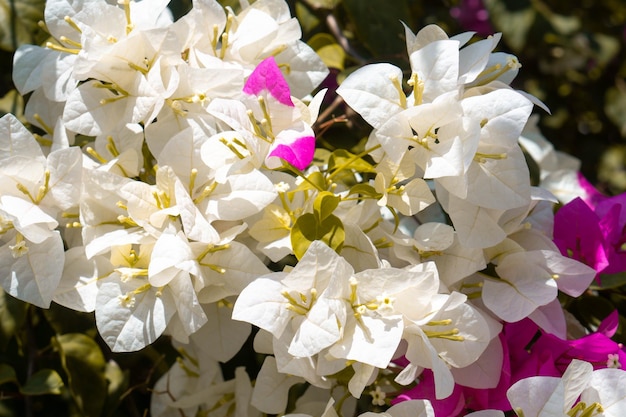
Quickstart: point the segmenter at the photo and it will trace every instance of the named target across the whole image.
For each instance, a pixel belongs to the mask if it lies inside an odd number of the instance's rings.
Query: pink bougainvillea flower
[[[428,399],[432,403],[436,417],[455,417],[474,410],[495,409],[506,411],[512,409],[505,392],[518,381],[532,376],[546,376],[561,377],[571,362],[576,359],[591,363],[594,369],[601,369],[609,367],[621,368],[626,360],[626,351],[623,345],[612,340],[618,326],[619,316],[617,310],[604,319],[596,331],[577,339],[564,340],[543,331],[528,318],[514,323],[505,323],[500,338],[503,347],[504,359],[499,383],[496,387],[488,389],[479,389],[464,387],[457,384],[451,396],[442,400],[436,400],[434,392],[434,384],[431,371],[424,371],[417,386],[397,396],[393,403],[414,399]]]
[[[315,136],[299,136],[292,141],[284,143],[278,143],[279,137],[277,139],[268,156],[273,156],[278,157],[288,162],[295,167],[301,170],[305,169],[309,165],[313,158],[315,150]]]
[[[444,399],[437,400],[435,394],[435,383],[432,371],[426,368],[421,375],[418,384],[414,387],[401,394],[392,401],[392,405],[401,402],[416,399],[426,399],[430,400],[432,406],[436,417],[444,417],[442,416],[453,417],[458,416],[465,408],[465,400],[461,385],[456,385],[454,390],[450,396]]]
[[[602,201],[610,197],[607,196],[601,193],[584,177],[582,173],[578,172],[577,176],[578,178],[578,182],[584,193],[584,195],[580,197],[593,209]]]
[[[596,331],[580,338],[571,340],[563,340],[549,333],[544,332],[531,320],[525,319],[515,323],[506,323],[502,335],[505,357],[500,381],[497,387],[492,389],[482,390],[463,388],[463,394],[468,400],[468,407],[472,409],[493,408],[505,411],[511,408],[505,393],[509,387],[519,380],[533,376],[550,376],[561,377],[573,359],[577,359],[592,363],[594,369],[601,369],[610,366],[620,368],[626,359],[626,352],[623,346],[611,339],[617,329],[619,313],[615,311],[604,319]]]
[[[559,209],[554,218],[554,242],[563,255],[578,260],[595,269],[598,273],[602,271],[609,265],[608,256],[605,248],[606,238],[605,232],[601,226],[601,220],[595,212],[580,198],[576,198]]]
[[[243,91],[247,95],[266,98],[258,103],[261,108],[263,116],[265,133],[272,144],[267,154],[266,165],[270,168],[276,168],[281,165],[275,158],[279,158],[301,170],[305,169],[312,161],[315,149],[315,137],[310,124],[303,121],[299,107],[295,105],[290,93],[289,86],[273,56],[270,56],[257,65],[246,81]]]
[[[578,260],[594,268],[598,273],[607,274],[619,273],[626,270],[626,192],[616,196],[605,196],[594,187],[579,173],[578,180],[585,194],[581,198],[575,199],[561,208],[555,215],[554,241],[564,255]]]
[[[291,98],[289,86],[273,56],[270,56],[257,65],[246,81],[243,90],[246,94],[258,96],[264,91],[266,91],[279,102],[290,107],[295,107]]]
[[[622,272],[626,270],[626,192],[615,196],[607,196],[601,193],[594,187],[581,175],[579,175],[579,182],[586,194],[584,200],[601,220],[600,225],[605,238],[605,246],[609,264],[602,272],[608,274],[612,274]]]

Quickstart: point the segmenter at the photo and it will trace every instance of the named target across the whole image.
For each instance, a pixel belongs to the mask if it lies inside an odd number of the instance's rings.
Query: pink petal
[[[275,60],[272,55],[260,62],[250,75],[243,88],[244,93],[258,96],[264,90],[268,91],[272,97],[273,97],[279,102],[290,107],[295,107],[291,99],[290,90],[289,86]]]
[[[554,220],[554,242],[560,250],[563,255],[571,257],[584,263],[593,268],[598,272],[607,267],[608,263],[607,255],[605,251],[605,233],[602,229],[601,220],[582,199],[576,198],[559,209],[555,215]]]
[[[270,152],[268,156],[273,156],[278,157],[286,161],[295,167],[301,170],[305,169],[310,164],[313,159],[315,148],[315,139],[312,135],[298,138],[289,144],[279,144]]]
[[[615,310],[605,318],[598,327],[596,332],[605,336],[609,338],[613,336],[617,330],[619,323],[619,315],[617,310]]]
[[[578,176],[578,181],[580,186],[586,194],[583,199],[593,210],[600,203],[610,197],[608,197],[601,193],[579,172],[577,176]]]

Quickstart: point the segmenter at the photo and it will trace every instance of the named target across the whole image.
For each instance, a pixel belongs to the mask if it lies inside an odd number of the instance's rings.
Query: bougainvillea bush
[[[175,20],[164,1],[52,1],[45,3],[45,28],[51,37],[44,46],[24,45],[15,52],[13,75],[16,89],[27,98],[24,113],[29,129],[12,113],[0,118],[0,283],[6,294],[3,309],[26,327],[23,336],[5,342],[19,344],[16,355],[0,365],[3,398],[10,399],[6,413],[37,415],[55,410],[71,415],[232,416],[505,416],[622,416],[626,409],[626,351],[613,338],[619,323],[617,311],[587,330],[565,307],[603,287],[603,275],[625,271],[623,197],[604,197],[580,176],[576,159],[556,152],[537,129],[531,111],[550,111],[538,98],[510,86],[522,66],[515,55],[495,51],[502,34],[479,38],[472,31],[449,36],[440,26],[401,27],[410,69],[382,62],[358,66],[332,89],[326,62],[301,39],[302,29],[283,0],[241,1],[236,10],[212,0],[195,1],[187,13]],[[347,119],[331,114],[341,107],[360,116],[372,129],[352,147],[324,139],[324,131]],[[129,398],[141,387],[147,394],[147,404]]]

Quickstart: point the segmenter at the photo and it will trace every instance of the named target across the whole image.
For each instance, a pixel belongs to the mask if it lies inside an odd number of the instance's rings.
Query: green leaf
[[[343,70],[346,54],[343,48],[338,44],[333,36],[327,33],[318,33],[311,38],[308,42],[309,46],[315,50],[327,67]]]
[[[40,37],[41,39],[41,32],[38,26],[38,22],[43,19],[43,12],[45,4],[45,0],[0,0],[0,48],[9,51],[13,51],[23,44],[37,44]]]
[[[63,367],[66,373],[71,394],[83,415],[87,417],[100,416],[107,396],[107,381],[105,377],[106,362],[99,346],[94,340],[86,335],[78,333],[71,333],[57,336],[53,341],[60,354]]]
[[[320,20],[315,15],[312,11],[300,2],[296,2],[295,7],[295,13],[296,17],[299,21],[303,31],[306,34],[314,30],[314,28],[320,24]]]
[[[597,286],[594,281],[591,286],[591,289],[597,290],[608,289],[614,289],[626,285],[626,272],[620,272],[622,273],[610,274],[600,274],[601,285]]]
[[[339,218],[331,214],[321,222],[318,222],[317,215],[310,213],[305,213],[297,219],[292,228],[290,237],[295,256],[300,260],[311,243],[316,240],[320,240],[326,243],[330,247],[339,253],[345,240],[345,232],[343,224]]]
[[[341,197],[335,195],[331,192],[325,191],[318,194],[314,201],[313,206],[314,212],[317,218],[317,222],[322,222],[332,214],[339,204],[341,200]]]
[[[20,388],[20,392],[25,395],[39,395],[52,394],[57,395],[61,394],[62,389],[64,385],[63,381],[57,372],[51,369],[42,369],[31,376],[27,382]]]
[[[363,183],[352,186],[350,189],[349,195],[352,195],[357,194],[375,198],[380,198],[381,194],[376,191],[374,187],[368,184],[361,184]]]
[[[1,364],[0,365],[0,385],[10,382],[19,383],[17,379],[15,371],[12,366],[3,363]]]

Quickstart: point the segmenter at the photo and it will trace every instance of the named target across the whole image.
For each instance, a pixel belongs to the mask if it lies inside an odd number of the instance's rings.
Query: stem
[[[354,162],[361,158],[378,149],[382,146],[378,144],[374,146],[361,152],[361,153],[357,154],[352,157],[345,163],[341,166],[333,171],[333,173],[329,174],[328,179],[332,180],[336,174],[342,171],[348,167]]]
[[[315,124],[316,125],[321,124],[319,123],[323,121],[327,118],[331,116],[331,115],[340,104],[344,101],[342,97],[338,95],[337,95],[331,104],[320,114],[319,115]]]
[[[369,61],[365,58],[351,46],[349,41],[342,31],[340,27],[336,17],[332,13],[328,13],[325,17],[326,23],[329,29],[333,35],[337,40],[341,47],[361,66],[367,64]]]

